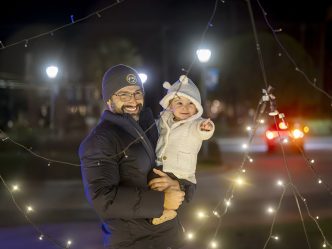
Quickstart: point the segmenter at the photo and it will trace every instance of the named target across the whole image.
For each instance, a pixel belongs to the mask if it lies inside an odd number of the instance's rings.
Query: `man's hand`
[[[177,210],[182,203],[184,199],[185,194],[184,192],[179,190],[175,190],[170,188],[171,189],[169,189],[165,191],[164,202],[164,209],[175,210]]]
[[[169,189],[180,190],[180,186],[178,181],[172,179],[165,173],[159,170],[154,168],[153,170],[154,172],[155,173],[160,176],[160,177],[152,179],[148,184],[151,189],[159,191],[164,191],[167,189]]]
[[[204,120],[206,121],[201,122],[200,126],[200,130],[203,131],[211,131],[213,129],[213,125],[211,120],[209,119],[211,118]]]

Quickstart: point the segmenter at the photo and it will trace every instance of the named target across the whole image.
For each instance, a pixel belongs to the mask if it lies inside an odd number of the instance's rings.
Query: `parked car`
[[[276,124],[274,123],[268,126],[265,132],[265,139],[267,147],[267,152],[273,152],[280,148],[280,141],[283,145],[283,148],[288,150],[297,151],[299,152],[304,149],[305,138],[306,134],[309,130],[308,126],[304,126],[298,122],[287,122],[281,121]]]

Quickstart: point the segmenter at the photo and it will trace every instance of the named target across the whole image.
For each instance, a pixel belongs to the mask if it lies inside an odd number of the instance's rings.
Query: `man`
[[[105,245],[110,249],[173,249],[180,248],[184,237],[182,228],[177,218],[156,226],[151,223],[151,219],[162,215],[165,210],[176,210],[181,205],[185,194],[180,189],[179,181],[172,179],[162,171],[154,170],[159,177],[150,181],[150,189],[148,183],[148,176],[155,164],[155,147],[158,136],[151,111],[143,110],[144,100],[144,95],[142,83],[136,71],[126,65],[116,65],[108,70],[105,74],[102,83],[102,97],[108,108],[103,114],[99,123],[83,141],[80,146],[79,151],[83,181],[87,198],[94,209],[103,222],[103,230],[106,235]]]

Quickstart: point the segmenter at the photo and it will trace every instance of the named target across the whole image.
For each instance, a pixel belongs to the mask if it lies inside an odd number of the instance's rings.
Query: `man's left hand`
[[[180,186],[178,181],[172,179],[165,173],[164,172],[154,168],[153,170],[155,174],[159,175],[160,177],[152,179],[148,184],[151,189],[159,191],[164,191],[169,188],[177,190],[180,190]]]

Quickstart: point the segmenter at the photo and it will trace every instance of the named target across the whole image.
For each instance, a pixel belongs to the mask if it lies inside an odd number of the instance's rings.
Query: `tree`
[[[220,56],[221,76],[222,80],[219,91],[223,100],[228,104],[232,106],[234,110],[254,108],[262,94],[261,89],[265,88],[254,39],[251,33],[234,37],[225,42],[222,50],[225,53]],[[281,50],[271,34],[262,33],[258,35],[264,62],[267,79],[267,83],[275,88],[274,94],[277,98],[278,107],[282,111],[298,115],[302,114],[309,108],[318,104],[322,95],[315,92],[312,87],[307,83],[305,78],[297,72],[286,56]],[[286,34],[281,34],[279,38],[285,48],[296,62],[299,68],[305,72],[312,80],[316,72],[312,59],[305,49],[293,38]]]

